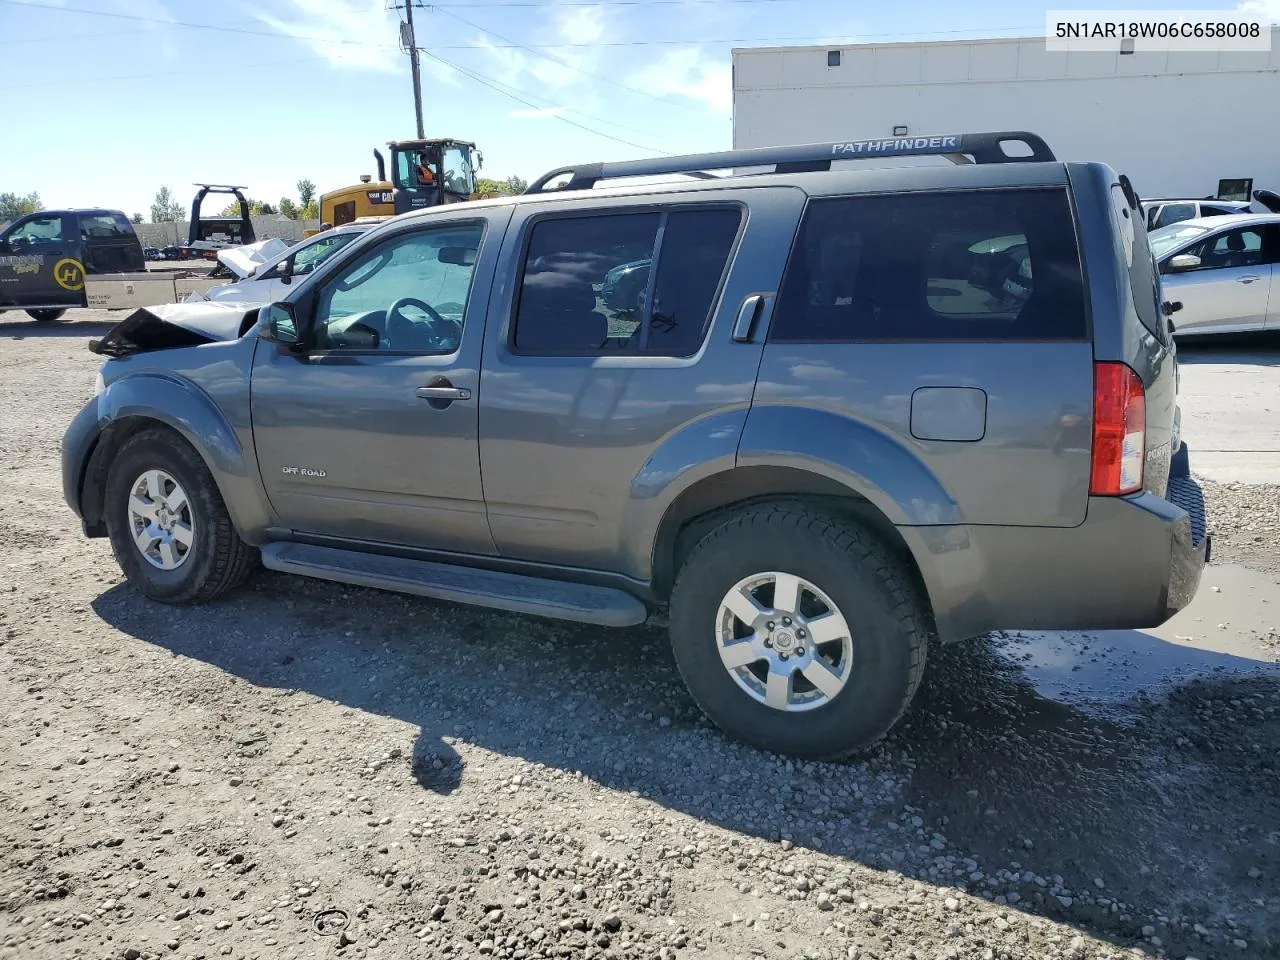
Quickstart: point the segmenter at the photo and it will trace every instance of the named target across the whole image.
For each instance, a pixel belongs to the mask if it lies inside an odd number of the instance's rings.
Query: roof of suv
[[[770,186],[800,187],[814,195],[833,193],[872,193],[878,191],[1065,184],[1066,164],[1057,161],[1043,140],[1032,133],[1008,132],[804,144],[622,162],[585,164],[551,171],[532,183],[525,194],[467,202],[467,208],[607,197],[624,197]],[[841,168],[832,165],[863,159],[903,158],[926,156],[950,158],[950,165]],[[429,217],[454,208],[438,206],[402,215],[406,217]],[[1011,155],[1002,146],[1016,141],[1030,148],[1028,153]],[[550,189],[547,185],[562,177],[570,177],[565,187]],[[731,171],[725,175],[713,174],[718,170]]]

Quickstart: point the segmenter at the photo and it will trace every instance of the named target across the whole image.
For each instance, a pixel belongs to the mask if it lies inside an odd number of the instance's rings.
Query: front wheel
[[[26,310],[27,314],[38,322],[45,323],[52,323],[57,321],[66,313],[66,309],[48,308],[33,308]]]
[[[682,565],[670,601],[670,630],[676,662],[691,693],[709,718],[726,732],[763,749],[815,759],[833,759],[868,749],[886,734],[906,710],[922,678],[931,620],[909,575],[880,539],[851,523],[798,503],[745,509],[703,537]]]
[[[233,526],[215,482],[197,452],[181,437],[167,428],[148,429],[126,440],[109,469],[104,507],[108,533],[114,555],[131,584],[149,598],[168,603],[189,603],[213,599],[243,582],[256,558],[256,552],[241,540]]]

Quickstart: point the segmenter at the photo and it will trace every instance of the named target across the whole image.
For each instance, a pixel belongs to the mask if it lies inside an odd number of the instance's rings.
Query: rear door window
[[[135,236],[132,226],[122,214],[101,213],[99,214],[79,214],[79,220],[81,236],[90,239],[131,239]]]
[[[955,340],[1079,340],[1087,336],[1084,288],[1071,211],[1064,189],[1049,189],[831,198],[811,202],[786,271],[770,336],[773,341],[817,342]]]
[[[530,234],[512,338],[514,353],[563,356],[620,355],[692,356],[700,348],[741,223],[741,210],[735,206],[544,219],[534,224]]]

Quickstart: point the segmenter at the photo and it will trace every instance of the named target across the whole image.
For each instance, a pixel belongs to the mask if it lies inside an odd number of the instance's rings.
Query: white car
[[[187,297],[187,302],[198,301],[268,303],[281,299],[295,279],[307,275],[332,254],[360,236],[383,218],[370,219],[326,230],[291,246],[282,240],[274,239],[220,251],[218,257],[219,262],[237,276],[236,280]]]
[[[1177,335],[1225,334],[1280,329],[1280,214],[1250,214],[1191,219],[1150,232],[1149,242],[1160,273],[1164,300],[1183,305],[1173,318]]]

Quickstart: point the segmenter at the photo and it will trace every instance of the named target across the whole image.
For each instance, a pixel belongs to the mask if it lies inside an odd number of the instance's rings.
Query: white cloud
[[[728,116],[732,111],[732,76],[730,63],[705,58],[699,48],[681,48],[666,52],[656,61],[634,75],[627,81],[631,85],[658,95],[671,94],[702,102],[712,114]]]
[[[1262,13],[1267,15],[1273,26],[1280,24],[1280,0],[1248,0],[1237,5],[1237,9],[1244,11]]]
[[[606,27],[604,20],[603,7],[582,6],[572,11],[561,12],[558,26],[560,35],[567,43],[582,44],[596,43],[603,38]]]
[[[406,57],[397,46],[399,24],[383,0],[288,0],[296,19],[284,20],[254,7],[246,8],[256,19],[282,34],[297,39],[335,66],[364,70],[395,72],[402,71]],[[424,60],[424,66],[434,61]]]
[[[503,42],[486,35],[474,37],[474,42],[487,52],[492,66],[485,71],[507,86],[540,94],[545,98],[565,102],[574,109],[590,111],[597,98],[599,81],[588,74],[601,72],[602,47],[559,47],[543,50],[536,48],[527,50],[496,44]],[[608,38],[612,31],[609,15],[603,7],[554,8],[548,23],[524,41],[531,43],[596,44]]]
[[[148,21],[142,26],[155,37],[158,44],[158,51],[164,60],[176,60],[180,55],[173,28],[155,21],[172,22],[174,18],[159,0],[117,0],[114,6],[118,12],[144,18]]]
[[[519,109],[511,111],[507,115],[509,119],[535,119],[552,118],[563,115],[566,111],[561,107],[545,107],[547,108],[527,109]]]

